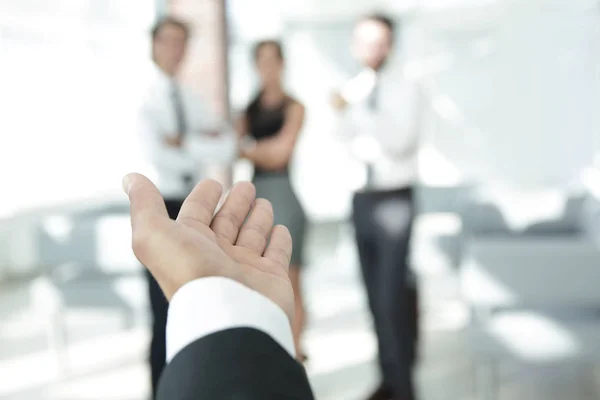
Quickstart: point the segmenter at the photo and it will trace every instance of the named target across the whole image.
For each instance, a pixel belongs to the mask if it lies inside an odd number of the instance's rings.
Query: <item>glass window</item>
[[[10,213],[24,207],[32,207],[91,197],[118,190],[120,176],[131,164],[130,152],[134,137],[135,115],[140,94],[142,72],[148,61],[148,30],[154,19],[154,4],[143,0],[78,0],[66,1],[5,0],[0,3],[0,46],[2,59],[0,63],[0,132],[0,174],[3,187],[0,212]]]

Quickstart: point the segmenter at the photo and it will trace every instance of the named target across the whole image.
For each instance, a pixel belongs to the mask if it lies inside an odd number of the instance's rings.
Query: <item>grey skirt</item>
[[[264,198],[270,201],[273,207],[275,225],[280,224],[286,226],[290,232],[293,242],[293,249],[291,261],[291,265],[295,267],[301,267],[303,263],[304,245],[306,226],[306,217],[303,209],[299,201],[294,192],[288,175],[284,173],[274,173],[261,173],[254,176],[253,180],[257,193],[257,198]]]

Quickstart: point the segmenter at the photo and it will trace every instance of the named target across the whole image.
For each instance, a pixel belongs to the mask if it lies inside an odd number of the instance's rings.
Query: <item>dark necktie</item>
[[[177,82],[173,81],[171,85],[171,98],[176,120],[176,129],[180,139],[183,139],[187,132],[187,124],[184,107],[183,100],[181,93],[180,88]],[[184,184],[190,191],[193,187],[193,176],[190,174],[184,174],[182,177]]]
[[[377,111],[379,103],[378,99],[379,95],[379,81],[377,77],[376,79],[373,88],[367,100],[367,105],[370,111],[374,113]],[[372,162],[366,162],[366,169],[367,177],[366,184],[367,188],[373,185],[374,177],[374,168]]]
[[[376,79],[373,88],[368,98],[368,107],[372,112],[376,112],[378,107],[379,84],[377,77]]]

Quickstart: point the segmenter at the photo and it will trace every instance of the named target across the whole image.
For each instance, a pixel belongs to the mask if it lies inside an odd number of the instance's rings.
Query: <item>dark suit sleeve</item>
[[[234,400],[310,400],[314,399],[304,367],[291,357],[289,353],[268,335],[258,330],[250,328],[234,328],[206,336],[193,342],[178,353],[164,370],[159,386],[157,400],[198,400],[202,399],[213,400],[227,399]]]

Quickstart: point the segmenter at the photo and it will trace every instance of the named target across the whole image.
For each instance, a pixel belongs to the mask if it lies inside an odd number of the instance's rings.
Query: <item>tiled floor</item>
[[[69,372],[59,376],[55,358],[47,349],[45,337],[45,321],[31,303],[31,282],[22,282],[0,287],[0,399],[23,400],[146,400],[148,396],[147,372],[144,360],[148,339],[147,316],[142,312],[129,329],[124,329],[124,314],[116,310],[89,309],[69,311]],[[316,227],[311,234],[305,285],[311,317],[306,339],[310,359],[308,369],[318,400],[359,400],[378,382],[374,361],[376,345],[369,328],[369,317],[364,306],[364,295],[358,278],[350,228],[344,225],[333,224]],[[421,365],[417,377],[421,398],[427,400],[473,400],[473,371],[461,332],[466,320],[466,312],[459,300],[452,262],[456,241],[454,237],[456,222],[451,218],[438,216],[433,218],[423,218],[417,226],[415,260],[420,275],[422,292],[424,342]],[[565,366],[556,368],[534,369],[502,368],[500,395],[502,399],[555,400],[589,400],[597,398],[596,381],[590,368]],[[143,301],[144,291],[129,285],[130,289]],[[81,296],[104,296],[98,293],[86,292]],[[122,287],[114,293],[127,292],[127,287]]]

